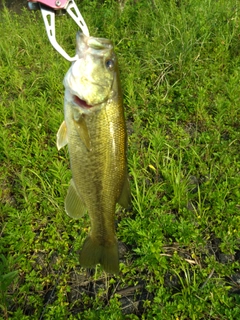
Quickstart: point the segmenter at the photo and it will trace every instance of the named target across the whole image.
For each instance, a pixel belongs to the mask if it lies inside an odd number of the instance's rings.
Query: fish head
[[[115,95],[113,87],[114,80],[118,71],[117,59],[113,50],[113,46],[110,40],[103,38],[88,37],[78,31],[77,36],[77,49],[76,51],[78,59],[74,62],[68,71],[64,79],[65,93],[65,100],[81,108],[84,112],[88,113],[92,109],[96,109]]]

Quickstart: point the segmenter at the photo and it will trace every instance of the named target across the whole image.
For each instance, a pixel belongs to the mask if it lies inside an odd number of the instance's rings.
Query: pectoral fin
[[[131,202],[131,194],[129,181],[127,172],[125,176],[125,180],[124,182],[121,194],[118,200],[118,202],[122,207],[127,208],[128,208]]]
[[[56,142],[58,150],[59,150],[63,147],[68,143],[67,134],[67,128],[66,123],[67,122],[63,121],[57,133],[57,142]]]
[[[78,121],[74,120],[75,127],[78,133],[80,138],[84,144],[87,149],[90,150],[91,146],[89,134],[87,126],[85,120],[83,116],[81,116]]]
[[[73,180],[71,178],[70,184],[65,201],[65,210],[68,215],[72,218],[77,219],[84,215],[86,212],[86,208],[84,203],[77,192],[75,185]]]

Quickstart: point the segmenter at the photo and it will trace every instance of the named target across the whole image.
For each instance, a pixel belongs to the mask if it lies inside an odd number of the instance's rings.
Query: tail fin
[[[119,272],[119,263],[118,248],[117,241],[116,241],[110,245],[106,246],[101,245],[97,242],[93,240],[89,235],[84,242],[82,250],[80,254],[80,263],[83,267],[90,268],[88,267],[93,267],[97,264],[100,263],[105,271],[111,273],[118,274]]]

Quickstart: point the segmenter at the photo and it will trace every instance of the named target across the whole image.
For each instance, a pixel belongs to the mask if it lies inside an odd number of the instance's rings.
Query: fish
[[[120,81],[118,61],[111,40],[87,36],[78,31],[76,39],[76,54],[77,58],[65,75],[63,83],[65,88],[64,103],[64,120],[57,133],[57,146],[58,150],[68,144],[70,163],[72,176],[65,200],[65,211],[72,218],[77,219],[88,213],[90,218],[91,228],[80,252],[80,266],[90,268],[100,264],[105,272],[119,274],[119,262],[118,243],[115,228],[115,212],[117,203],[126,208],[130,206],[131,196],[127,165],[127,136],[123,105],[123,100]]]

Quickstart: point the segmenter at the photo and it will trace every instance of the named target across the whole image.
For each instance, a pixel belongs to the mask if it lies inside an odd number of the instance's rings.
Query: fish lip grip
[[[55,49],[68,61],[72,62],[77,60],[77,55],[71,58],[65,51],[58,43],[56,39],[55,26],[55,14],[57,10],[66,10],[67,12],[80,28],[85,35],[89,38],[89,31],[87,26],[74,0],[40,0],[36,1],[32,0],[28,0],[28,6],[30,10],[38,9],[40,8],[44,22],[47,34],[50,42]]]

